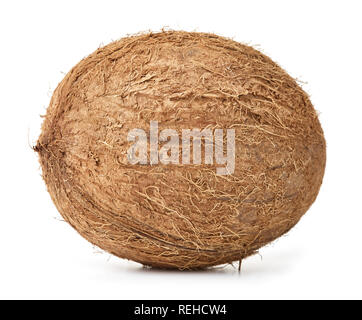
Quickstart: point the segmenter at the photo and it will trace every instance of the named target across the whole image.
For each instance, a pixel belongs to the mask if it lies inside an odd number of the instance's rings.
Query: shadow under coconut
[[[162,274],[173,275],[178,275],[182,274],[187,275],[204,275],[233,275],[237,274],[243,277],[253,277],[255,276],[279,274],[288,272],[294,266],[298,265],[298,261],[301,255],[301,250],[293,247],[292,249],[281,251],[277,253],[265,254],[265,256],[258,254],[245,259],[242,263],[240,273],[239,270],[239,263],[235,262],[232,264],[223,265],[219,266],[193,270],[180,270],[156,268],[141,265],[133,268],[127,268],[127,272],[147,274],[147,273],[157,275]]]
[[[196,269],[185,270],[169,269],[163,268],[159,268],[144,266],[140,266],[139,268],[132,270],[135,272],[149,273],[168,274],[178,274],[178,275],[183,273],[188,274],[229,274],[231,270],[231,272],[237,272],[238,268],[234,266],[230,265],[224,265],[220,266],[212,267]]]

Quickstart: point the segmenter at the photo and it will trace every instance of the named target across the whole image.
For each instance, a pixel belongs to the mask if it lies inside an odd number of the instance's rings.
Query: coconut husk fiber
[[[53,201],[64,219],[85,238],[93,244],[119,257],[129,259],[152,267],[187,269],[201,268],[238,261],[256,253],[258,249],[286,233],[297,223],[315,200],[322,182],[326,159],[326,144],[318,118],[308,96],[291,76],[269,58],[253,48],[213,34],[172,31],[164,31],[127,37],[99,49],[76,65],[58,86],[53,95],[42,126],[42,132],[34,149],[38,152],[44,180]],[[182,164],[132,165],[127,160],[127,151],[130,146],[126,133],[135,128],[142,128],[148,133],[151,121],[159,121],[159,129],[208,128],[235,128],[235,172],[230,175],[216,175],[217,164]]]

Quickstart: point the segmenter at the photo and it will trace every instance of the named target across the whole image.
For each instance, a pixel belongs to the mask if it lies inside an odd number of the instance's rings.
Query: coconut
[[[322,182],[326,158],[326,144],[318,118],[309,98],[294,79],[268,57],[251,47],[213,34],[166,31],[127,37],[99,49],[76,65],[58,86],[53,95],[42,126],[42,132],[34,149],[38,152],[44,180],[52,199],[63,218],[86,239],[96,246],[117,256],[155,267],[185,269],[201,268],[238,261],[256,253],[258,249],[286,233],[297,223],[315,200]],[[156,122],[160,133],[164,128],[181,135],[183,130],[196,128],[215,130],[222,129],[225,140],[227,128],[235,131],[235,168],[231,174],[217,174],[217,168],[221,166],[214,161],[183,163],[179,161],[149,161],[153,156],[147,143],[146,163],[131,163],[127,154],[134,143],[129,138],[129,132],[136,128],[144,130],[149,142],[151,125]],[[202,148],[207,145],[202,138]]]

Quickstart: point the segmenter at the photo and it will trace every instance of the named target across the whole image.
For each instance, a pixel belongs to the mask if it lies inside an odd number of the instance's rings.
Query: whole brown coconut
[[[326,149],[323,133],[315,111],[307,95],[290,76],[269,58],[251,47],[211,34],[171,31],[127,37],[99,49],[73,68],[55,90],[35,150],[39,153],[43,176],[52,199],[64,219],[93,244],[119,257],[133,260],[149,266],[184,269],[201,268],[240,260],[257,252],[259,248],[281,236],[294,226],[314,201],[321,185],[325,167]],[[217,164],[130,164],[126,153],[132,143],[127,140],[128,132],[137,127],[149,132],[150,121],[159,121],[159,131],[166,128],[180,131],[187,128],[235,129],[235,172],[229,175],[216,174]]]

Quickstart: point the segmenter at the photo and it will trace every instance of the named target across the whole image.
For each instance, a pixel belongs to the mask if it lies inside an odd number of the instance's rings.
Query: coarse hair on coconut
[[[202,268],[241,260],[256,253],[258,249],[286,233],[297,223],[315,200],[322,182],[326,159],[326,144],[318,118],[309,98],[296,81],[268,57],[251,47],[213,34],[177,31],[164,31],[126,37],[100,48],[77,64],[65,77],[54,92],[43,123],[41,134],[34,149],[39,155],[44,180],[51,197],[63,218],[85,238],[93,244],[119,257],[128,259],[153,267],[184,269]],[[194,128],[235,129],[235,172],[229,175],[217,175],[216,164],[130,164],[127,160],[127,151],[131,146],[126,133],[135,128],[149,130],[150,121],[158,121],[160,130],[167,128],[178,131]]]

